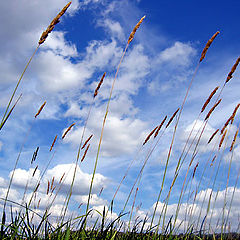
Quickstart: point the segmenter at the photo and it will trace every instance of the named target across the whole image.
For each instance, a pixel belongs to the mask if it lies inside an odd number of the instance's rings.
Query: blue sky
[[[77,214],[77,206],[86,200],[107,100],[116,69],[130,33],[135,25],[144,14],[146,17],[131,43],[121,66],[114,90],[103,138],[97,170],[92,207],[101,209],[110,202],[116,188],[132,159],[137,157],[116,198],[115,213],[119,213],[133,184],[147,154],[155,142],[152,140],[142,148],[142,143],[149,132],[162,121],[165,115],[171,116],[176,109],[180,106],[203,49],[207,41],[216,31],[221,31],[209,49],[196,75],[180,120],[170,161],[160,206],[166,196],[171,183],[177,162],[192,126],[204,102],[212,90],[217,86],[222,86],[228,74],[239,55],[240,47],[238,30],[240,3],[236,1],[161,1],[127,0],[119,1],[91,0],[79,1],[75,0],[54,30],[40,48],[26,73],[17,93],[24,95],[1,132],[0,139],[0,196],[4,196],[9,177],[21,147],[24,143],[10,196],[14,200],[21,199],[25,184],[30,181],[28,197],[37,180],[29,178],[35,166],[39,165],[37,174],[41,174],[48,161],[52,160],[42,182],[38,198],[42,198],[41,211],[47,206],[49,200],[45,193],[48,180],[55,178],[59,180],[75,160],[85,120],[92,102],[92,95],[103,73],[106,72],[106,77],[93,106],[84,138],[94,134],[88,154],[83,163],[79,165],[76,182],[69,213]],[[36,47],[40,35],[67,1],[22,1],[0,2],[1,29],[0,60],[1,97],[0,108],[2,115],[13,89],[28,59]],[[151,214],[158,195],[167,155],[173,132],[173,124],[164,133],[144,170],[135,205],[141,205],[141,209],[135,212],[142,218],[146,213]],[[222,127],[239,102],[239,68],[221,94],[222,102],[209,120],[190,171],[191,177],[194,166],[199,162],[192,188],[196,187],[207,160],[211,155],[214,144],[218,144],[220,138],[207,147],[206,142],[215,130]],[[220,151],[217,160],[223,160],[213,193],[220,192],[214,213],[221,211],[226,187],[227,171],[231,155],[228,149],[240,122],[238,113],[229,131],[225,152]],[[190,158],[191,149],[171,195],[168,216],[174,213]],[[237,138],[232,160],[232,166],[228,193],[233,190],[239,166],[239,138]],[[52,210],[54,217],[58,215],[71,182],[71,169]],[[201,187],[202,193],[198,195],[198,204],[201,204],[203,193],[209,194],[211,175],[215,171],[208,170]],[[231,212],[240,213],[238,202],[240,190],[237,187]],[[201,127],[206,113],[215,102],[211,102],[206,111],[196,123],[195,132]],[[60,135],[73,123],[77,123],[62,142]],[[30,162],[34,151],[39,145],[40,150],[36,161],[31,167]],[[48,102],[39,117],[34,120],[34,115],[44,101]],[[48,151],[55,136],[59,136],[53,155]],[[185,204],[179,218],[180,222],[185,208],[190,205],[184,199]],[[231,214],[230,218],[234,223],[237,214]],[[217,223],[217,213],[212,222]],[[103,187],[101,197],[97,195]],[[134,199],[131,198],[128,211]],[[229,203],[231,195],[226,199]]]

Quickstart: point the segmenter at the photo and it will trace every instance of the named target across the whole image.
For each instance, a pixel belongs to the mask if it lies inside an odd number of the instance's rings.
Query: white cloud
[[[205,217],[207,210],[209,197],[212,189],[207,189],[201,191],[197,194],[195,203],[182,203],[180,206],[178,216],[176,222],[176,228],[180,224],[179,232],[185,232],[188,224],[194,223],[195,228],[199,219],[198,229],[194,229],[197,231],[199,230],[204,217]],[[212,193],[211,201],[210,210],[206,219],[206,223],[207,229],[211,217],[211,226],[215,232],[219,232],[220,228],[222,219],[222,212],[226,189],[218,192],[214,191]],[[232,231],[236,230],[238,226],[238,222],[237,218],[240,213],[240,209],[238,208],[240,193],[240,189],[236,188],[233,200],[229,217],[229,221],[231,222],[231,227]],[[168,204],[165,222],[166,225],[172,215],[173,217],[172,222],[173,224],[177,209],[177,204]],[[148,211],[150,217],[146,226],[150,226],[150,223],[155,206],[155,202],[149,211],[144,210],[137,211],[136,216],[140,216],[140,219],[144,219]],[[226,200],[225,219],[229,209],[232,196],[234,189],[233,187],[229,187],[227,191]],[[164,205],[165,203],[159,202],[157,207],[155,219],[154,224],[157,224]],[[220,226],[215,227],[218,221],[219,221]],[[161,225],[162,223],[163,216],[162,214]],[[214,203],[214,208],[212,207]]]
[[[45,52],[41,52],[38,57],[37,61],[35,61],[36,66],[37,64],[37,69],[36,73],[42,85],[38,84],[41,90],[41,86],[45,91],[52,92],[66,91],[74,87],[82,88],[85,80],[90,77],[92,73],[88,71],[86,67],[81,64],[78,65],[72,64],[70,60],[65,58],[61,56],[56,55],[51,51],[47,51]]]
[[[118,156],[126,154],[130,154],[136,151],[137,146],[141,143],[146,135],[146,124],[142,121],[138,119],[128,118],[120,119],[117,117],[110,115],[108,117],[106,126],[104,132],[104,136],[101,147],[101,156],[109,157]],[[90,118],[88,124],[87,130],[85,136],[92,134],[94,134],[94,138],[91,142],[95,149],[97,148],[98,142],[100,136],[100,132],[102,125],[102,116],[98,118],[96,115],[100,115],[95,113],[95,117]],[[77,146],[81,138],[83,128],[81,127],[75,130],[71,131],[66,137],[66,142],[70,142]],[[101,121],[96,121],[96,119],[101,119]]]
[[[0,177],[0,187],[5,187],[7,183],[6,182],[4,178]]]
[[[34,168],[30,168],[28,171],[23,169],[17,169],[15,170],[12,184],[17,187],[24,188],[28,183],[28,187],[33,190],[35,187],[38,181],[38,179],[40,176],[40,171],[41,170],[37,169],[35,174],[33,178],[32,175],[33,177]],[[10,178],[13,172],[12,170],[9,175],[9,179]]]
[[[152,75],[152,80],[148,86],[148,91],[149,89],[150,94],[155,95],[159,94],[159,92],[166,92],[171,91],[182,82],[185,82],[189,78],[192,73],[192,69],[190,68],[192,64],[193,59],[196,54],[196,49],[188,43],[184,43],[177,41],[172,46],[165,49],[156,54],[151,61],[152,62],[151,69]]]
[[[192,152],[196,145],[198,141],[200,135],[205,124],[205,122],[201,120],[195,120],[195,121],[186,127],[183,133],[182,135],[181,133],[181,140],[183,141],[184,145],[188,138],[191,132],[191,137],[189,138],[188,145],[186,149],[189,149],[190,145],[192,145],[191,148],[190,152]],[[218,135],[214,137],[210,144],[207,144],[209,139],[216,130],[212,126],[207,123],[205,127],[205,129],[198,144],[198,148],[197,148],[199,153],[209,152],[212,151],[217,139],[218,139]]]
[[[224,157],[225,161],[228,162],[231,160],[232,161],[236,163],[239,163],[240,159],[240,145],[238,144],[233,148],[232,152],[227,152],[227,153]]]
[[[158,63],[169,63],[180,66],[187,66],[191,63],[190,61],[191,57],[195,55],[196,54],[196,50],[189,44],[176,41],[173,46],[166,49],[161,52],[160,53],[157,59],[158,61]]]
[[[70,43],[66,42],[65,38],[65,34],[67,33],[57,31],[53,31],[49,36],[45,44],[43,44],[42,49],[49,49],[53,51],[56,55],[60,55],[66,57],[76,57],[77,55],[77,51],[76,46]]]
[[[92,4],[100,3],[103,1],[101,0],[83,0],[82,2],[81,0],[80,7],[84,7],[84,6]]]
[[[103,26],[103,27],[107,28],[108,31],[110,31],[110,35],[116,38],[121,41],[125,40],[124,30],[123,29],[119,22],[111,20],[111,19],[108,18],[98,22],[99,26]]]
[[[92,206],[107,205],[108,203],[107,201],[97,196],[97,194],[92,194],[91,196],[90,203]],[[87,204],[88,200],[88,195],[83,195],[81,196],[76,196],[74,199],[80,203]]]
[[[45,179],[51,179],[54,177],[58,182],[64,173],[65,173],[64,182],[61,188],[61,192],[65,194],[69,191],[72,181],[75,165],[76,164],[60,164],[62,165],[58,165],[51,169],[47,170],[45,177]],[[77,166],[75,182],[74,183],[73,190],[73,194],[76,195],[87,195],[89,191],[90,183],[92,178],[92,174],[88,174],[83,172],[80,168],[81,167]],[[94,180],[93,193],[99,193],[99,192],[101,188],[106,186],[107,182],[107,178],[102,175],[96,172]]]

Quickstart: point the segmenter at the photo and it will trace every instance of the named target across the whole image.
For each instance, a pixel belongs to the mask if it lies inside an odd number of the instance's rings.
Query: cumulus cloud
[[[108,204],[107,200],[105,200],[97,196],[99,195],[96,194],[92,194],[90,201],[90,204],[93,206],[106,205]],[[88,200],[88,195],[85,195],[81,196],[76,196],[74,199],[80,203],[85,204],[87,204]]]
[[[229,187],[226,193],[226,189],[217,192],[210,189],[201,190],[196,196],[194,204],[189,202],[183,202],[178,209],[178,204],[168,204],[166,215],[165,224],[172,218],[172,224],[175,220],[176,212],[178,210],[178,214],[175,227],[177,227],[179,232],[185,232],[188,225],[189,227],[192,223],[196,229],[197,225],[199,228],[194,230],[199,231],[202,222],[207,212],[209,198],[211,195],[211,200],[210,209],[207,215],[206,222],[207,229],[209,228],[207,224],[211,223],[211,228],[216,232],[221,231],[222,217],[224,200],[226,195],[226,204],[225,211],[224,215],[226,220],[229,211],[229,217],[228,219],[231,223],[231,227],[232,231],[236,230],[238,226],[238,216],[240,212],[239,208],[237,208],[238,202],[240,195],[240,191],[237,187],[234,191],[234,187]],[[137,210],[136,216],[143,220],[148,213],[149,219],[146,225],[146,228],[150,226],[150,222],[155,208],[156,203],[155,202],[148,212],[147,210]],[[157,224],[159,218],[162,213],[164,207],[164,203],[159,202],[157,206],[155,219],[154,224]],[[163,218],[162,214],[161,223],[162,225]],[[233,201],[232,201],[233,192],[234,194]],[[230,204],[232,200],[231,209],[230,208]],[[195,197],[193,193],[192,198]]]
[[[34,189],[37,184],[38,180],[40,176],[40,171],[38,168],[36,171],[33,177],[34,169],[35,168],[30,168],[29,170],[19,169],[17,169],[15,170],[12,184],[17,187],[24,188],[25,188],[26,184],[32,190]],[[9,175],[9,179],[12,176],[13,172],[12,170]]]
[[[160,53],[157,59],[161,65],[161,63],[170,63],[179,66],[188,66],[191,62],[191,58],[196,54],[196,50],[189,44],[187,43],[183,43],[178,41],[174,43],[174,45],[166,49],[161,52]]]
[[[237,163],[240,161],[240,145],[238,144],[233,148],[232,152],[227,152],[227,153],[224,157],[225,161],[227,162],[231,161]]]
[[[20,169],[16,169],[13,180],[8,199],[21,204],[23,200],[27,202],[32,201],[32,206],[38,206],[37,211],[38,213],[42,214],[46,208],[50,209],[51,217],[57,217],[61,216],[61,212],[64,207],[64,201],[69,192],[72,180],[75,164],[64,164],[60,165],[57,165],[51,169],[48,169],[42,179],[35,195],[33,191],[36,187],[40,179],[41,171],[37,170],[33,178],[32,176],[34,169],[30,168],[29,170]],[[72,193],[74,202],[80,204],[86,204],[88,199],[89,187],[93,175],[85,173],[77,165],[76,176]],[[108,204],[107,200],[101,198],[97,195],[102,188],[106,188],[108,182],[106,177],[96,172],[90,203],[91,206],[107,205]],[[5,199],[8,184],[6,184],[7,181],[0,177],[0,197]],[[69,209],[68,216],[72,213]],[[11,176],[12,172],[11,172],[9,177]]]
[[[201,120],[195,120],[195,121],[186,127],[182,135],[181,136],[181,140],[185,143],[187,140],[191,132],[191,136],[188,143],[188,144],[187,148],[188,150],[192,143],[192,149],[194,149],[194,148],[197,143],[202,130],[204,128],[205,122]],[[205,129],[201,137],[201,139],[199,143],[198,144],[198,152],[201,153],[208,152],[212,150],[216,142],[217,138],[217,136],[212,140],[210,144],[207,144],[208,141],[212,135],[216,130],[216,129],[211,126],[211,125],[207,123],[205,127]]]
[[[151,69],[154,74],[152,78],[153,79],[148,86],[149,91],[153,96],[159,92],[166,92],[174,87],[180,85],[178,84],[185,81],[192,73],[191,67],[194,56],[195,57],[197,50],[189,43],[184,43],[177,41],[172,46],[165,49],[156,54],[155,58],[152,60],[153,64],[152,63]]]
[[[107,122],[102,143],[101,150],[101,155],[107,157],[119,156],[121,155],[130,154],[136,151],[137,146],[141,143],[143,139],[146,134],[146,124],[142,121],[138,119],[128,118],[124,119],[120,119],[117,117],[109,116]],[[100,122],[96,121],[96,117],[89,120],[86,135],[87,136],[91,134],[95,134],[91,144],[96,150],[98,143],[98,139],[99,141],[102,120],[102,116]],[[83,128],[79,127],[69,133],[66,138],[65,142],[69,142],[75,144],[73,145],[78,145],[82,134]]]
[[[69,190],[71,185],[75,166],[74,164],[60,164],[62,165],[58,165],[53,168],[48,170],[46,173],[45,179],[51,179],[54,177],[58,182],[64,173],[65,173],[64,182],[61,188],[61,192],[66,194]],[[75,182],[73,188],[73,195],[87,195],[89,191],[90,183],[92,178],[92,174],[88,174],[83,172],[80,168],[81,167],[77,166]],[[99,193],[99,192],[101,188],[106,186],[107,182],[107,178],[102,175],[98,173],[96,173],[94,181],[93,192],[94,193]]]

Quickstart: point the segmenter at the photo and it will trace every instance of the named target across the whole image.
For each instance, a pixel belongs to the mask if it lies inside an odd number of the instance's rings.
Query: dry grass
[[[208,41],[205,47],[202,52],[199,62],[203,62],[202,61],[205,57],[207,51],[216,37],[220,32],[218,30]]]
[[[240,61],[240,56],[236,61],[228,75],[225,83],[229,82],[230,80],[233,76],[232,76],[236,69]]]
[[[35,116],[35,118],[40,114],[46,104],[46,101],[44,101],[44,102],[39,109]]]
[[[61,22],[60,21],[61,16],[63,15],[71,4],[71,2],[69,2],[58,14],[52,21],[45,31],[42,34],[40,38],[38,44],[39,42],[39,45],[43,44],[47,38],[49,33],[51,33],[57,23]]]
[[[64,139],[67,134],[72,128],[76,123],[74,123],[70,125],[66,130],[62,136],[62,139]]]
[[[214,104],[214,105],[209,111],[205,118],[205,122],[207,120],[215,109],[220,103],[222,100],[223,99],[219,99],[217,103]]]
[[[132,41],[138,28],[139,28],[146,16],[143,16],[134,28],[130,35],[128,40],[128,44]]]
[[[218,85],[211,93],[208,98],[205,102],[201,110],[201,114],[202,113],[210,102],[212,98],[215,94],[217,91],[219,87]]]

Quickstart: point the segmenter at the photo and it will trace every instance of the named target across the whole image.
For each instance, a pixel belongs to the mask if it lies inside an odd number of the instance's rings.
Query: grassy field
[[[177,131],[181,122],[181,116],[193,83],[203,62],[211,48],[212,43],[217,45],[218,31],[210,37],[202,51],[201,55],[187,87],[182,101],[177,104],[175,111],[164,117],[156,127],[146,136],[139,152],[148,145],[148,150],[143,157],[143,162],[127,198],[122,207],[122,211],[116,214],[114,207],[119,191],[135,162],[140,158],[138,154],[133,158],[125,172],[121,173],[122,179],[116,189],[111,201],[101,210],[91,208],[91,200],[93,196],[93,190],[101,148],[108,117],[111,113],[109,109],[114,89],[122,63],[130,45],[134,44],[135,35],[145,20],[145,15],[139,21],[130,34],[118,65],[107,99],[105,111],[92,174],[89,189],[87,202],[80,216],[69,216],[68,211],[79,164],[84,161],[88,153],[93,135],[87,136],[85,132],[94,101],[98,101],[97,96],[105,79],[106,73],[103,74],[91,97],[93,101],[90,105],[78,148],[77,157],[71,177],[71,185],[67,195],[59,218],[52,222],[51,209],[58,194],[63,186],[68,173],[64,174],[60,177],[49,179],[46,190],[47,206],[43,212],[39,210],[40,199],[37,198],[39,187],[52,159],[46,164],[45,168],[39,176],[30,198],[26,197],[30,182],[25,187],[22,201],[17,202],[11,200],[10,193],[15,172],[17,168],[22,150],[21,149],[15,163],[5,197],[0,199],[2,206],[0,239],[114,239],[239,239],[239,228],[232,230],[231,216],[233,215],[232,205],[237,187],[240,171],[234,177],[234,186],[229,186],[229,180],[231,175],[233,155],[238,137],[240,125],[236,119],[238,115],[239,103],[232,109],[231,115],[227,116],[225,124],[210,135],[204,147],[211,148],[210,154],[206,155],[203,169],[197,182],[195,176],[200,163],[195,161],[199,151],[200,143],[206,131],[209,119],[213,117],[215,110],[221,108],[222,94],[231,82],[240,61],[240,58],[233,60],[234,64],[226,75],[222,86],[217,86],[209,90],[209,94],[203,102],[199,113],[188,132],[188,136],[183,145],[181,154],[175,157],[176,167],[171,176],[171,184],[166,186],[166,179],[172,154]],[[145,167],[159,145],[160,141],[164,141],[165,133],[172,128],[170,141],[166,160],[162,169],[163,173],[159,187],[152,214],[143,216],[137,215],[140,206],[136,206],[136,198],[141,190],[140,185]],[[22,94],[15,100],[18,87],[22,84],[25,72],[35,55],[71,4],[70,1],[53,20],[41,36],[36,49],[27,63],[20,77],[7,105],[1,121],[0,130],[4,128],[21,99]],[[178,179],[179,175],[183,175],[183,182],[179,193],[178,200],[172,212],[169,210],[171,193],[173,194],[175,185]],[[228,166],[224,168],[226,179],[224,183],[225,191],[221,192],[216,180],[223,171],[223,160],[226,153],[229,155]],[[222,212],[215,212],[215,205],[219,204],[218,195],[223,194]],[[76,123],[71,123],[60,138],[64,139],[69,134]],[[33,117],[37,119],[46,106],[45,101]],[[58,137],[56,135],[50,147],[50,152],[53,151]],[[31,163],[35,161],[38,155],[39,147],[34,152]],[[212,220],[218,214],[218,221],[213,227]],[[38,164],[32,172],[32,178],[37,173]],[[207,191],[202,191],[202,183],[207,187]],[[163,193],[164,188],[168,189],[167,194]],[[238,124],[237,129],[233,128],[234,124]],[[234,224],[239,226],[240,222]],[[206,180],[206,175],[210,181]]]

